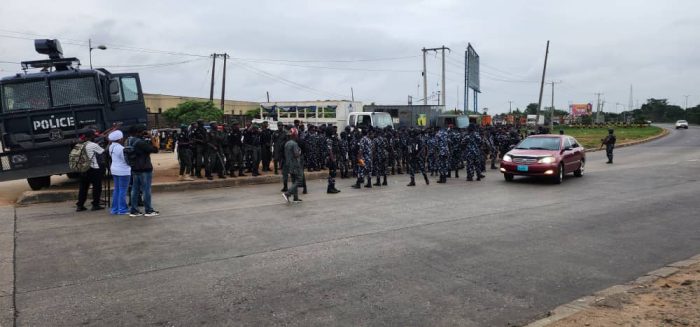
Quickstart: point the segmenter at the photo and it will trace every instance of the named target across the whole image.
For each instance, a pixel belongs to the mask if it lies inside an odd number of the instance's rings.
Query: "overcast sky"
[[[488,107],[490,113],[507,112],[511,100],[514,108],[537,102],[546,41],[551,40],[547,79],[563,82],[555,85],[555,107],[567,108],[569,103],[595,102],[595,92],[602,92],[606,111],[619,111],[628,104],[630,84],[634,84],[634,99],[641,104],[649,97],[668,98],[670,102],[684,106],[687,94],[691,106],[700,102],[700,1],[514,1],[469,1],[465,0],[391,1],[153,1],[46,1],[6,0],[0,11],[0,76],[17,73],[20,60],[41,59],[29,39],[42,36],[61,39],[66,56],[77,56],[88,66],[88,39],[108,47],[107,51],[93,50],[93,65],[119,72],[135,71],[140,73],[145,92],[208,97],[211,68],[209,54],[227,52],[233,58],[228,61],[226,93],[228,99],[264,101],[266,90],[273,101],[294,100],[349,99],[352,86],[356,100],[381,104],[405,104],[408,96],[422,97],[422,65],[421,48],[447,46],[453,50],[447,56],[447,106],[451,108],[463,106],[464,52],[467,42],[472,44],[481,57],[481,89],[478,108]],[[428,56],[428,94],[440,90],[440,55]],[[220,95],[221,61],[217,61],[216,98]],[[546,87],[543,101],[548,107],[551,100],[551,87]]]

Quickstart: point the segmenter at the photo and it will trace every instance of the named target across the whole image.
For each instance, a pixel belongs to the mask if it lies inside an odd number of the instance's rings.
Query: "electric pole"
[[[508,103],[509,101],[509,114],[513,113],[512,112],[512,102],[514,102],[509,100]]]
[[[270,101],[269,91],[266,91],[267,102],[269,103]]]
[[[541,106],[543,93],[544,84],[546,72],[547,62],[548,58],[549,46],[550,41],[548,39],[546,47],[546,51],[543,70],[541,81],[540,89],[539,98],[536,117],[536,126],[539,126],[539,122]]]
[[[354,101],[354,91],[352,87],[351,88],[351,99],[353,103]]]
[[[550,132],[554,131],[553,130],[554,112],[554,85],[562,82],[560,81],[552,81],[548,84],[551,84],[552,91],[551,94],[551,99],[550,118]]]
[[[427,95],[427,80],[426,61],[426,48],[422,48],[423,56],[423,73],[422,71],[423,77],[423,87],[424,105],[427,105],[428,98]]]
[[[597,124],[600,120],[600,116],[601,106],[600,98],[603,93],[595,93],[595,94],[597,97],[596,114],[596,122]]]
[[[213,53],[211,56],[213,60],[212,65],[211,85],[210,88],[210,95],[209,100],[213,102],[214,89],[215,77],[215,70],[217,54]]]
[[[222,55],[223,57],[223,67],[222,82],[221,99],[220,104],[221,102],[221,109],[224,110],[225,102],[225,98],[226,70],[226,64],[228,56],[226,52]]]
[[[688,117],[688,99],[690,95],[684,95],[685,99],[685,118],[687,121]]]
[[[424,88],[424,105],[427,105],[427,82],[426,59],[426,52],[431,51],[442,51],[442,79],[441,88],[442,90],[440,94],[442,97],[442,102],[444,106],[445,100],[445,78],[446,80],[445,73],[445,50],[452,51],[443,45],[442,47],[438,48],[428,48],[430,49],[422,48],[423,56],[423,66]]]

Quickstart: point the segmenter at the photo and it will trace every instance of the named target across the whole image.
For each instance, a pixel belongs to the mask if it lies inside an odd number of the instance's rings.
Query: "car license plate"
[[[529,167],[526,165],[518,165],[517,167],[517,171],[526,172],[527,172]]]

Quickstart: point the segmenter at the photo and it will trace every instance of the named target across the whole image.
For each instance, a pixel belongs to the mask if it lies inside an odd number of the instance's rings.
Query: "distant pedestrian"
[[[90,168],[85,172],[81,174],[79,188],[78,201],[76,204],[78,212],[88,210],[84,205],[87,199],[87,194],[88,190],[92,185],[92,205],[91,210],[96,211],[101,210],[105,208],[100,204],[100,199],[102,188],[102,178],[104,174],[104,170],[100,166],[98,161],[100,156],[104,153],[104,149],[94,142],[95,136],[95,130],[89,130],[84,134],[85,142],[85,151],[90,161]]]
[[[126,198],[131,174],[131,168],[128,164],[124,156],[124,140],[123,133],[117,130],[108,134],[108,138],[111,143],[109,146],[109,153],[111,160],[110,170],[113,177],[114,183],[113,198],[110,213],[114,215],[126,215],[130,213]]]
[[[129,139],[127,145],[133,148],[134,156],[134,161],[131,166],[132,174],[131,204],[130,215],[131,217],[144,216],[151,217],[160,214],[152,207],[151,196],[151,190],[153,169],[150,154],[159,152],[157,148],[153,146],[150,140],[144,139],[145,126],[134,126],[130,131],[132,135]],[[143,195],[143,202],[145,210],[145,214],[138,210],[139,199],[139,195]]]
[[[299,135],[297,128],[291,128],[289,138],[284,147],[285,154],[284,163],[284,168],[288,171],[292,184],[288,191],[281,193],[287,202],[290,202],[289,196],[293,196],[292,201],[296,203],[301,201],[298,196],[298,187],[302,186],[303,180],[303,167],[301,163],[302,157],[302,152],[297,142]]]
[[[608,160],[607,164],[612,164],[613,162],[613,152],[615,145],[616,141],[616,137],[614,134],[614,130],[609,128],[608,132],[609,134],[603,139],[600,141],[602,142],[601,147],[601,149],[604,144],[606,148],[606,153]]]

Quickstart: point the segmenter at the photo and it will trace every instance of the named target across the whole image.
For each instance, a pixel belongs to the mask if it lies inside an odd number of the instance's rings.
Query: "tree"
[[[214,121],[219,121],[223,116],[223,110],[217,107],[210,101],[187,101],[177,105],[175,108],[172,108],[164,112],[164,116],[170,123],[183,124],[188,124],[200,119],[204,120],[205,122]]]
[[[680,106],[674,105],[669,105],[667,99],[656,99],[652,98],[647,100],[647,103],[643,105],[640,109],[636,109],[632,111],[632,115],[635,121],[639,121],[650,120],[656,122],[674,122],[680,119],[685,119],[687,113]]]
[[[529,115],[533,115],[537,114],[538,103],[531,103],[529,104],[528,104],[524,112],[525,114]]]

